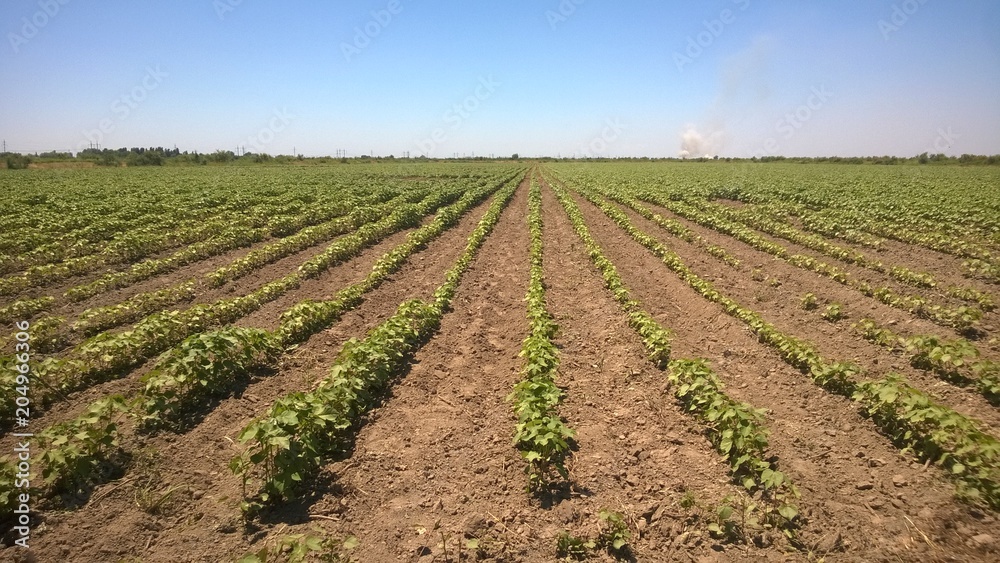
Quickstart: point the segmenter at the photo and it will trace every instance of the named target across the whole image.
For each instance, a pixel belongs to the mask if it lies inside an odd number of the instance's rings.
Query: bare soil
[[[326,465],[303,499],[282,505],[245,527],[239,508],[243,490],[226,466],[242,449],[236,438],[243,427],[286,393],[307,389],[327,373],[344,341],[361,336],[391,315],[402,300],[431,296],[489,204],[478,205],[332,326],[286,355],[275,373],[258,374],[193,418],[187,431],[140,435],[126,421],[122,442],[131,459],[123,475],[78,498],[35,503],[30,551],[0,548],[0,560],[98,562],[223,562],[277,544],[290,534],[319,533],[331,538],[357,537],[361,544],[349,554],[361,562],[555,561],[557,535],[595,536],[603,508],[623,514],[632,532],[625,561],[986,561],[1000,559],[1000,536],[996,515],[959,503],[945,474],[894,447],[851,401],[820,389],[718,306],[705,300],[585,199],[574,196],[590,230],[642,306],[674,334],[673,358],[707,358],[734,398],[767,411],[771,456],[799,489],[802,520],[795,545],[774,531],[755,531],[745,542],[726,543],[707,532],[719,506],[748,499],[706,437],[705,427],[673,399],[665,374],[648,361],[642,344],[603,282],[550,188],[543,183],[544,263],[547,307],[561,328],[555,339],[561,359],[557,382],[566,393],[558,412],[576,433],[568,486],[535,496],[525,491],[524,463],[512,443],[516,419],[507,397],[522,376],[521,343],[529,332],[524,300],[529,274],[528,181],[526,177],[463,279],[435,337],[424,345],[378,406],[363,419],[350,452]],[[1000,414],[972,390],[953,386],[908,365],[904,358],[865,341],[848,325],[865,315],[904,333],[945,333],[941,328],[891,308],[828,279],[794,267],[721,234],[676,217],[695,232],[742,260],[735,269],[626,210],[634,224],[677,252],[695,272],[784,331],[813,342],[826,358],[858,361],[872,378],[896,370],[955,410],[979,419],[994,436],[1000,428]],[[302,299],[324,299],[367,275],[377,258],[407,237],[403,230],[237,322],[241,326],[276,328],[281,312]],[[40,428],[75,415],[94,400],[112,393],[136,394],[145,368],[73,395],[33,421]],[[199,301],[244,293],[292,271],[324,244],[266,267],[224,288],[199,294]],[[834,324],[800,308],[797,300],[807,291],[843,304],[849,318]],[[198,275],[225,260],[222,255],[148,282],[151,289]],[[888,244],[885,256],[905,263],[907,249]],[[933,255],[919,250],[919,264],[934,265]],[[753,281],[750,273],[759,267],[767,278]],[[603,551],[590,560],[614,561]],[[0,439],[7,451],[14,445],[10,436]],[[854,276],[869,275],[845,264]],[[781,241],[794,252],[811,253]],[[477,539],[478,553],[466,545]]]

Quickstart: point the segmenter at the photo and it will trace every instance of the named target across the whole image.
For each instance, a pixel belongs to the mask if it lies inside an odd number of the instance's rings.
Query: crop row
[[[262,241],[268,234],[268,228],[255,228],[245,225],[230,226],[217,236],[190,245],[162,259],[149,259],[135,264],[123,271],[107,273],[94,281],[71,287],[63,296],[72,301],[80,301],[102,292],[127,286],[161,274],[170,272],[190,263],[217,255],[223,252]],[[304,232],[268,245],[266,256],[280,257],[282,251],[311,240],[314,244],[332,236],[359,227],[367,210],[369,216],[380,216],[402,201],[412,201],[413,196],[404,194],[392,200],[373,207],[356,208],[346,220],[333,220],[323,225],[306,228]],[[20,300],[0,309],[0,323],[4,317],[26,318],[48,309],[56,304],[56,299],[50,296],[40,298]],[[134,319],[136,314],[148,313],[156,310],[133,305],[128,307],[115,308],[95,314],[110,319],[104,322],[104,327],[109,328]],[[286,218],[293,223],[297,224],[311,217],[313,213],[307,213],[297,218]],[[143,302],[158,302],[163,301],[157,295],[138,299]],[[226,277],[232,273],[221,268],[212,279]],[[245,266],[241,271],[246,274]]]
[[[364,295],[377,287],[404,264],[408,257],[457,223],[462,216],[491,193],[489,188],[468,191],[457,203],[442,210],[433,221],[411,233],[405,241],[381,257],[365,279],[342,289],[330,300],[322,301],[305,300],[296,304],[282,314],[279,328],[273,332],[230,327],[190,336],[179,345],[162,356],[145,377],[141,411],[146,426],[176,425],[190,422],[202,403],[225,394],[232,384],[254,371],[275,368],[281,351],[292,347],[332,324],[345,312],[359,305]]]
[[[228,265],[217,269],[206,276],[210,281],[211,285],[217,287],[247,275],[261,266],[272,263],[282,258],[301,251],[332,237],[353,231],[368,223],[374,222],[388,214],[393,208],[404,203],[417,203],[425,196],[421,191],[416,191],[403,194],[378,205],[357,207],[348,212],[345,216],[325,224],[307,228],[295,234],[251,252]],[[461,194],[452,191],[456,199]]]
[[[846,174],[838,174],[841,186],[825,186],[814,181],[808,191],[798,186],[783,188],[774,186],[715,187],[710,197],[717,195],[748,203],[774,203],[803,218],[806,225],[813,224],[817,218],[824,223],[833,223],[839,228],[913,244],[964,257],[994,261],[985,242],[1000,226],[996,218],[995,198],[989,194],[991,178],[965,179],[973,185],[982,181],[981,189],[966,189],[954,173],[934,179],[929,176],[917,182],[912,178],[899,178],[894,182],[873,183],[868,179],[854,183]],[[968,171],[975,176],[980,171]]]
[[[729,461],[734,478],[749,491],[761,491],[764,504],[756,507],[761,513],[762,525],[777,526],[791,536],[798,510],[788,501],[799,494],[788,478],[766,459],[767,431],[763,425],[765,411],[737,401],[726,394],[722,383],[703,359],[670,359],[670,342],[673,334],[661,325],[633,298],[610,261],[590,234],[579,208],[564,189],[552,182],[551,187],[569,217],[575,231],[584,243],[591,260],[604,277],[605,284],[628,317],[630,325],[642,339],[653,363],[660,369],[669,368],[668,377],[676,399],[707,427],[709,438],[716,450]]]
[[[417,201],[423,196],[423,191],[397,197],[382,205],[358,208],[351,212],[350,217],[312,228],[307,228],[302,232],[269,244],[209,273],[205,277],[209,284],[220,285],[229,280],[245,276],[255,269],[302,249],[322,242],[340,233],[358,229],[367,224],[374,223],[399,204]],[[73,331],[89,336],[137,320],[173,305],[192,299],[195,294],[195,280],[188,280],[173,286],[136,295],[121,303],[84,310],[70,328],[62,325],[60,333],[51,336],[52,342],[48,347],[50,352],[61,350],[60,344],[67,344]],[[141,281],[137,278],[155,275],[155,270],[145,269],[141,275],[128,276],[128,282]],[[42,317],[34,322],[39,324],[53,321],[53,317]],[[110,274],[118,282],[126,282],[126,276]],[[449,190],[449,198],[458,197],[458,193]],[[47,304],[52,304],[52,298],[45,298]],[[174,261],[170,268],[181,266]],[[94,283],[83,287],[95,287]]]
[[[244,510],[252,512],[257,506],[294,497],[314,473],[335,453],[343,451],[361,416],[377,404],[385,389],[406,368],[409,359],[436,330],[444,313],[448,310],[458,284],[479,249],[498,221],[501,213],[517,188],[516,184],[500,191],[469,238],[465,251],[447,273],[445,283],[436,289],[433,301],[411,300],[401,304],[394,315],[373,329],[361,340],[353,339],[344,345],[329,373],[312,391],[294,393],[277,400],[265,415],[249,423],[240,434],[239,441],[248,444],[247,449],[230,463],[230,469],[243,480],[245,498],[251,482],[259,478],[258,492],[243,503]]]
[[[903,266],[887,266],[880,261],[867,258],[863,253],[842,248],[814,235],[804,233],[782,222],[780,218],[768,217],[768,211],[762,208],[734,210],[718,205],[702,204],[700,208],[717,210],[727,216],[771,234],[839,259],[851,263],[888,275],[904,283],[919,287],[935,288],[939,283],[928,273],[915,272]],[[976,304],[984,311],[991,311],[997,307],[992,295],[970,287],[950,286],[944,291],[948,295],[967,302]],[[1000,273],[996,266],[978,259],[964,261],[964,266],[968,272],[987,280]],[[816,231],[822,234],[830,233],[829,228]],[[804,225],[813,225],[807,222],[803,219]]]
[[[608,197],[617,202],[628,206],[645,218],[653,222],[671,234],[689,243],[700,245],[711,255],[733,267],[739,267],[740,260],[721,247],[709,242],[686,227],[680,222],[674,219],[666,218],[642,205],[633,198],[622,196],[616,192],[608,192]]]
[[[900,295],[887,286],[873,288],[866,282],[859,282],[850,277],[848,273],[836,267],[808,256],[789,253],[785,247],[761,237],[750,228],[705,212],[681,202],[672,201],[652,192],[645,192],[638,195],[640,199],[661,205],[697,223],[730,236],[763,252],[770,254],[795,266],[821,274],[895,308],[902,309],[940,325],[952,328],[959,332],[975,332],[983,313],[979,308],[967,306],[950,307],[934,303],[929,299],[915,295]]]
[[[529,478],[528,491],[538,492],[548,488],[555,480],[555,475],[570,479],[564,462],[570,454],[570,441],[575,434],[558,415],[557,408],[565,394],[554,382],[559,363],[558,351],[552,340],[559,328],[546,309],[543,264],[543,249],[540,183],[533,176],[529,192],[530,276],[526,299],[530,333],[523,342],[520,356],[524,358],[523,377],[508,398],[513,402],[518,419],[514,435],[514,443],[527,463],[525,471]]]
[[[353,233],[337,240],[323,252],[301,265],[298,271],[266,284],[245,296],[198,305],[182,311],[164,311],[147,316],[129,330],[116,333],[105,332],[89,339],[74,348],[66,358],[46,358],[36,366],[36,378],[46,387],[69,391],[124,373],[157,354],[178,343],[186,337],[214,326],[225,325],[254,311],[299,285],[301,281],[318,275],[333,265],[355,256],[363,249],[402,229],[417,225],[425,213],[438,207],[449,195],[443,191],[419,204],[400,206],[381,221],[364,226]],[[54,398],[47,393],[37,400],[43,403]]]
[[[42,433],[45,452],[45,480],[50,492],[73,491],[102,481],[121,455],[118,443],[118,426],[123,416],[135,416],[144,429],[190,422],[205,402],[223,395],[236,380],[255,370],[273,368],[282,351],[335,321],[328,306],[320,310],[308,307],[317,302],[305,301],[283,314],[281,328],[274,332],[229,326],[216,331],[192,335],[161,357],[143,380],[145,385],[141,395],[129,401],[117,395],[94,403],[76,419],[50,427]],[[459,202],[440,211],[435,220],[412,233],[406,241],[382,257],[365,280],[341,290],[335,299],[318,305],[339,304],[341,313],[359,304],[364,294],[376,287],[403,264],[408,256],[455,224],[466,211],[497,189],[488,187],[469,191]],[[0,478],[0,500],[10,489],[10,484]],[[7,465],[0,465],[0,474]]]
[[[283,236],[307,226],[323,222],[351,210],[350,202],[325,194],[321,198],[294,188],[282,193],[258,190],[227,190],[225,198],[207,197],[186,206],[180,189],[158,193],[143,185],[141,199],[154,198],[141,203],[117,186],[113,198],[100,195],[101,189],[77,194],[72,203],[52,201],[52,191],[42,195],[42,201],[31,201],[30,221],[15,221],[2,231],[11,234],[0,238],[0,249],[16,254],[0,256],[0,271],[7,273],[21,269],[61,262],[77,263],[75,270],[102,257],[109,264],[132,261],[155,250],[177,245],[170,242],[191,244],[209,235],[214,236],[213,228],[235,222],[254,228],[262,227],[272,236]],[[372,199],[365,195],[358,203],[389,197],[388,191]]]
[[[784,361],[806,373],[818,386],[857,401],[894,443],[944,467],[956,483],[959,494],[964,498],[985,504],[995,509],[1000,508],[1000,440],[980,430],[974,421],[934,401],[921,391],[907,384],[900,376],[892,374],[880,380],[859,382],[855,379],[863,371],[856,364],[845,362],[831,362],[824,359],[809,342],[783,333],[756,313],[723,294],[688,268],[678,256],[653,238],[634,227],[622,211],[588,191],[580,190],[581,194],[593,203],[635,240],[648,249],[694,290],[707,300],[719,304],[727,314],[745,323],[760,341],[775,348]]]
[[[101,252],[59,262],[32,266],[20,274],[0,279],[0,295],[13,295],[32,287],[44,287],[60,280],[93,272],[103,267],[121,263],[131,263],[150,255],[176,246],[192,244],[208,239],[229,225],[232,221],[219,220],[210,222],[191,221],[188,227],[177,231],[157,232],[143,232],[135,231],[125,234],[113,244],[106,247]]]
[[[930,273],[916,272],[904,266],[883,264],[882,261],[869,258],[859,251],[838,246],[818,236],[806,233],[786,224],[771,219],[751,208],[736,210],[722,205],[696,201],[692,203],[703,211],[745,224],[771,235],[781,238],[847,263],[857,265],[889,276],[901,282],[918,287],[933,288],[939,284]],[[961,290],[968,288],[954,288],[956,296],[967,296],[975,302],[979,302],[986,310],[994,304],[988,296]]]
[[[885,327],[879,326],[874,320],[866,318],[861,320],[853,326],[867,340],[893,350],[910,354],[909,363],[916,368],[933,372],[943,379],[961,386],[973,385],[991,403],[1000,404],[1000,364],[988,359],[981,358],[979,350],[968,340],[960,338],[948,340],[932,335],[917,335],[909,337],[902,337]]]
[[[915,229],[902,223],[892,216],[884,216],[877,219],[843,215],[836,218],[825,217],[826,221],[837,223],[844,222],[850,224],[856,229],[886,238],[931,249],[940,252],[964,258],[963,265],[967,275],[980,278],[991,283],[1000,283],[1000,267],[996,263],[998,258],[984,245],[930,229]],[[808,228],[815,229],[818,223],[823,223],[822,214],[802,213],[803,224]],[[824,235],[827,230],[816,230]]]

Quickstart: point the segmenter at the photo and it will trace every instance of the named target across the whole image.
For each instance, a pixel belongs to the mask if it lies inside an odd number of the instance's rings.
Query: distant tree
[[[511,157],[512,160],[518,160],[519,158],[519,154],[517,153],[513,153]]]
[[[222,163],[233,161],[236,157],[234,151],[229,151],[217,150],[208,157],[210,161]]]
[[[37,155],[39,158],[52,159],[61,159],[59,160],[71,159],[73,158],[72,153],[66,152],[50,151],[48,152],[44,152]]]
[[[7,153],[5,161],[8,169],[26,169],[31,162],[31,158],[28,156],[15,153]]]

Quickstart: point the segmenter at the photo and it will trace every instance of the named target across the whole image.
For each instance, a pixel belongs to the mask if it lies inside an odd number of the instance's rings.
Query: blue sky
[[[522,155],[664,156],[691,155],[912,155],[922,152],[1000,154],[1000,3],[992,0],[871,0],[865,1],[717,0],[704,2],[561,0],[471,2],[416,0],[339,1],[183,0],[156,2],[113,0],[5,0],[0,17],[0,133],[10,149],[27,152],[125,146],[171,146],[203,152],[245,146],[247,151],[316,156],[347,150],[347,154]]]

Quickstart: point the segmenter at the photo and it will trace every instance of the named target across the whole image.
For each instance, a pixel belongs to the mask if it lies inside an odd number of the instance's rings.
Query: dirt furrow
[[[905,356],[865,340],[849,325],[863,318],[871,318],[903,335],[936,334],[947,339],[956,337],[953,332],[867,297],[824,276],[801,269],[741,242],[706,228],[687,223],[696,233],[725,248],[742,261],[738,274],[720,265],[698,249],[666,233],[652,222],[623,207],[633,224],[673,249],[694,271],[731,297],[757,311],[783,331],[810,340],[825,357],[856,361],[871,373],[881,375],[891,371],[903,374],[916,385],[940,398],[943,403],[970,417],[981,420],[994,435],[1000,435],[1000,413],[973,386],[959,387],[946,382],[932,373],[912,367]],[[834,323],[824,320],[821,315],[827,303],[840,303],[846,318]],[[817,296],[821,306],[813,312],[801,309],[801,297],[810,292]],[[998,358],[1000,354],[986,341],[980,341],[979,348],[985,357]],[[669,216],[670,211],[658,210]]]
[[[116,305],[140,293],[155,291],[174,286],[190,279],[195,279],[195,296],[192,300],[176,304],[168,308],[182,310],[197,305],[248,294],[268,282],[273,281],[295,271],[299,265],[321,253],[335,241],[346,234],[330,238],[257,269],[251,274],[214,288],[204,276],[278,239],[271,239],[245,248],[232,251],[182,267],[176,271],[154,277],[123,288],[104,293],[78,303],[63,304],[47,314],[65,317],[68,324],[73,323],[79,314],[89,308]],[[83,334],[70,333],[69,345],[77,344],[85,339]],[[127,323],[109,330],[114,331],[122,330],[135,323]],[[431,214],[424,218],[424,224],[433,219]],[[413,229],[401,231],[404,236]]]
[[[141,391],[140,378],[148,371],[155,361],[151,360],[129,374],[120,378],[97,384],[75,393],[69,394],[67,399],[58,401],[46,408],[43,415],[36,414],[33,423],[41,427],[66,420],[78,414],[92,402],[103,397],[118,393],[128,395]],[[349,261],[335,266],[317,278],[309,281],[319,284],[325,284],[334,291],[344,286],[362,279],[371,269],[372,265],[386,252],[402,242],[410,231],[406,230],[394,234],[377,244],[363,251],[360,255]],[[299,293],[303,288],[285,295],[284,299],[290,299],[292,304],[308,297],[315,297],[306,286],[306,293]],[[293,271],[298,263],[286,264],[284,270],[268,268],[271,278],[276,279]],[[257,276],[248,276],[247,280],[258,280]],[[234,323],[241,326],[258,326],[246,325],[241,321]],[[280,314],[280,310],[275,313],[275,320]],[[4,440],[11,440],[8,435]]]
[[[805,376],[785,364],[775,352],[757,341],[740,322],[726,315],[722,309],[700,297],[648,251],[626,235],[596,207],[579,197],[576,198],[591,230],[628,285],[662,324],[675,330],[673,357],[707,357],[728,386],[727,391],[735,398],[769,410],[770,449],[778,458],[780,466],[802,491],[801,510],[808,520],[800,534],[804,544],[818,555],[826,554],[829,560],[948,560],[948,554],[982,558],[970,539],[996,525],[993,517],[966,507],[954,499],[952,485],[934,468],[925,468],[912,457],[902,455],[849,400],[823,392]],[[729,293],[729,286],[707,274],[720,290]],[[704,276],[701,263],[693,259],[688,265]],[[937,547],[931,548],[919,532],[925,532]],[[655,234],[651,225],[635,222],[641,228]],[[747,305],[759,310],[759,303],[745,299]],[[666,242],[675,249],[678,241],[671,239]],[[769,320],[774,316],[762,311]]]
[[[578,447],[571,469],[571,477],[587,494],[564,502],[559,509],[571,519],[559,523],[578,535],[589,530],[601,508],[619,511],[640,531],[631,541],[637,561],[673,561],[715,556],[715,560],[742,560],[765,557],[768,551],[723,545],[709,538],[705,526],[689,521],[691,510],[683,505],[691,500],[711,512],[728,495],[738,496],[739,492],[730,482],[728,465],[702,433],[704,429],[665,393],[666,377],[646,357],[643,345],[607,289],[552,191],[543,188],[545,263],[548,308],[560,326],[556,341],[561,349],[560,385],[568,392],[560,411],[577,431]]]
[[[796,267],[724,234],[691,221],[655,204],[646,204],[649,208],[665,217],[676,219],[706,239],[726,248],[733,247],[744,249],[755,258],[742,265],[759,268],[771,262],[782,265],[785,269],[801,271],[795,279],[806,279],[823,278],[825,285],[834,285],[847,292],[852,293],[864,304],[877,304],[881,309],[894,311],[897,318],[904,317],[928,334],[938,332],[954,338],[954,331],[913,315],[903,310],[891,308],[875,299],[867,297],[854,289],[848,288],[816,273]],[[948,283],[939,283],[938,288],[920,288],[901,283],[890,276],[856,265],[847,263],[787,240],[772,236],[749,227],[763,239],[787,248],[789,255],[797,254],[814,258],[818,261],[830,264],[850,274],[855,280],[869,283],[874,288],[887,286],[899,295],[918,295],[931,299],[936,303],[952,307],[977,305],[958,299],[947,294]],[[981,328],[987,336],[980,341],[988,342],[991,335],[995,335],[1000,312],[995,311],[983,313]],[[982,284],[962,283],[960,279],[955,284],[974,287],[989,292],[989,288]],[[883,258],[886,263],[908,265],[906,261],[888,261]],[[871,249],[858,249],[867,255],[871,253]],[[1000,352],[1000,346],[995,344],[992,349]]]
[[[362,306],[344,315],[340,322],[310,339],[285,358],[276,374],[256,379],[213,408],[196,427],[183,434],[164,433],[148,438],[127,438],[128,448],[142,454],[121,480],[98,487],[87,504],[78,510],[66,512],[45,511],[45,523],[37,537],[41,560],[108,561],[131,555],[142,557],[143,561],[174,561],[173,554],[182,548],[203,555],[191,560],[213,562],[225,560],[250,549],[247,539],[239,533],[242,529],[238,505],[241,498],[239,481],[227,470],[228,461],[242,449],[235,443],[240,431],[252,418],[259,415],[276,399],[292,391],[309,388],[316,379],[325,376],[343,342],[366,331],[391,315],[399,303],[410,297],[428,297],[465,246],[464,242],[487,208],[488,201],[471,210],[458,224],[413,256],[399,272],[369,294]],[[405,238],[405,233],[398,233],[351,261],[337,266],[318,279],[326,281],[330,292],[367,274],[378,257]],[[117,381],[85,392],[91,401],[112,392],[138,390],[134,375],[127,381]],[[162,496],[172,488],[176,490],[156,510],[141,508],[135,497]],[[95,534],[95,527],[114,520],[117,533]]]
[[[458,287],[450,312],[445,315],[438,334],[418,352],[408,373],[397,383],[383,405],[370,414],[348,458],[328,465],[326,473],[336,485],[308,510],[331,519],[315,522],[335,538],[354,533],[362,542],[358,552],[361,561],[411,560],[426,553],[443,554],[443,537],[453,555],[466,535],[484,537],[483,546],[493,541],[492,548],[515,554],[521,536],[495,532],[525,525],[514,517],[528,507],[521,489],[524,479],[518,454],[511,445],[513,419],[505,399],[518,375],[520,342],[527,332],[522,299],[527,287],[527,236],[524,224],[528,185],[523,182]]]
[[[843,239],[826,237],[831,243],[843,248],[859,252],[871,259],[879,260],[889,266],[905,266],[914,271],[930,273],[938,282],[941,290],[946,291],[949,286],[954,285],[973,288],[983,292],[996,293],[996,287],[982,281],[966,277],[961,274],[965,271],[962,266],[963,258],[917,245],[905,243],[891,239],[882,239],[881,247],[876,249],[851,242]],[[789,224],[807,233],[822,237],[823,235],[804,229],[799,221],[789,221]],[[779,239],[782,245],[799,247],[784,239]],[[836,260],[827,256],[828,261]]]

